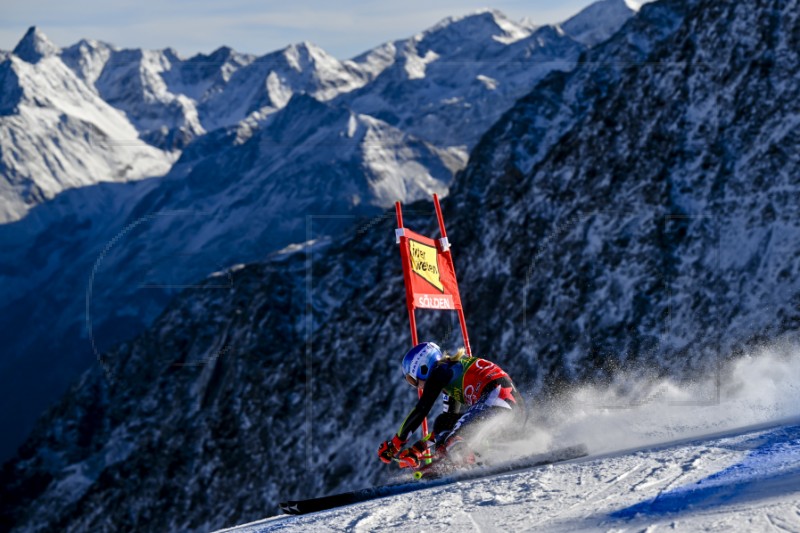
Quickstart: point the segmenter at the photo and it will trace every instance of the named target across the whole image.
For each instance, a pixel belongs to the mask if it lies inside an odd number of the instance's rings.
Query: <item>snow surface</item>
[[[800,354],[796,348],[773,348],[735,363],[719,382],[716,375],[687,387],[665,381],[649,388],[645,398],[633,387],[623,392],[618,386],[605,389],[587,387],[578,391],[551,415],[562,420],[549,428],[538,428],[525,445],[530,449],[582,441],[590,447],[590,457],[550,466],[423,490],[303,516],[279,516],[225,530],[250,533],[274,531],[501,531],[655,531],[663,529],[682,531],[800,531],[800,383]],[[707,401],[703,394],[718,395],[721,401]]]

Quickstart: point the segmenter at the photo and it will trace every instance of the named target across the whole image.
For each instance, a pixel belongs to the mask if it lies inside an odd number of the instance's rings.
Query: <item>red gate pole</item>
[[[398,230],[397,240],[401,247],[401,258],[403,262],[403,270],[404,282],[406,289],[406,302],[409,315],[411,334],[413,346],[418,345],[418,339],[413,302],[410,298],[408,288],[411,287],[411,274],[406,266],[408,262],[407,254],[406,237],[402,234],[403,226],[402,212],[400,202],[395,203],[398,226]]]
[[[447,237],[442,213],[438,195],[434,193],[433,196],[437,217],[442,237],[440,240],[440,245],[444,253],[450,253],[449,247],[450,249],[449,241]],[[465,350],[468,356],[472,355],[463,308],[458,308],[458,313]],[[455,276],[454,261],[450,261],[453,265],[454,273]]]
[[[408,268],[409,261],[407,239],[403,234],[403,223],[401,205],[399,201],[395,203],[398,227],[397,236],[397,241],[400,245],[401,257],[403,264],[403,268],[404,282],[406,290],[406,300],[409,317],[412,341],[412,347],[418,345],[418,339],[413,302],[410,295],[411,279],[411,274]],[[422,437],[428,436],[428,427],[427,418],[424,418],[422,424]],[[422,397],[422,391],[418,388],[418,397]]]

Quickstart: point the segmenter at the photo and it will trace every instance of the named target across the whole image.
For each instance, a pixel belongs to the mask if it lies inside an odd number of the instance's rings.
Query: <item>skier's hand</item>
[[[396,435],[394,435],[391,440],[385,441],[380,445],[378,452],[379,459],[383,462],[389,464],[402,447],[408,441],[402,440]]]
[[[400,468],[418,468],[427,457],[428,459],[428,441],[420,440],[410,447],[402,451],[398,456],[399,464]]]

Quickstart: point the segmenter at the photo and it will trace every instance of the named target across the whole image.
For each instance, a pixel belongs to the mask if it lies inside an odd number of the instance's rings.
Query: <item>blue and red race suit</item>
[[[493,362],[476,357],[465,357],[456,361],[446,360],[439,361],[433,368],[429,378],[425,383],[423,393],[416,405],[403,422],[397,434],[403,441],[418,427],[429,413],[439,395],[443,393],[449,398],[450,402],[456,402],[456,414],[458,404],[463,404],[467,409],[466,413],[457,417],[449,414],[447,423],[440,423],[438,418],[435,427],[437,443],[445,432],[451,437],[479,420],[484,420],[502,411],[510,410],[515,414],[514,418],[524,423],[525,413],[524,401],[506,372]]]

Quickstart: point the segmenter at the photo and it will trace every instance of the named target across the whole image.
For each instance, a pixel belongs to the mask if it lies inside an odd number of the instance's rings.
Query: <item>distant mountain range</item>
[[[0,220],[2,342],[5,348],[0,363],[0,427],[7,428],[0,446],[0,457],[9,455],[27,432],[38,413],[105,350],[143,330],[177,292],[233,264],[259,260],[291,244],[324,237],[380,212],[395,201],[411,202],[437,192],[444,196],[483,133],[550,71],[572,69],[586,48],[613,34],[632,13],[622,0],[603,0],[562,25],[537,27],[511,21],[495,10],[449,19],[408,39],[387,43],[351,60],[339,61],[308,42],[258,57],[223,48],[184,60],[171,50],[123,50],[89,39],[60,50],[34,27],[0,63]]]

